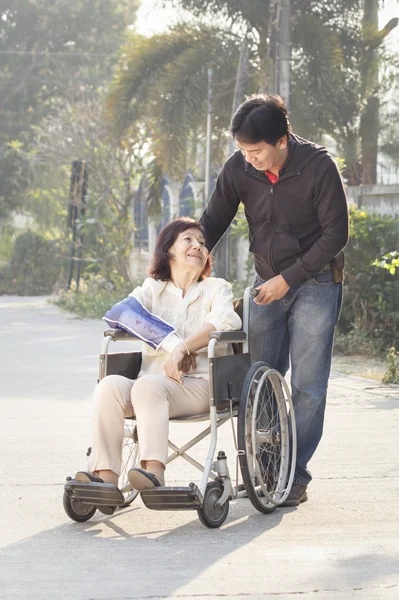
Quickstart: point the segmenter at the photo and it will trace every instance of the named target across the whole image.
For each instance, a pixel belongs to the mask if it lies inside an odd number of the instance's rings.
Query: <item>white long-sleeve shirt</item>
[[[147,310],[171,324],[176,329],[176,333],[170,334],[156,351],[143,342],[142,349],[142,361],[141,370],[138,376],[163,373],[165,363],[176,346],[185,338],[197,333],[205,323],[211,323],[219,331],[226,331],[239,330],[241,326],[241,319],[235,312],[232,304],[233,296],[231,285],[223,279],[219,278],[209,277],[200,282],[196,282],[189,289],[183,299],[183,290],[178,288],[170,281],[166,282],[148,278],[130,294],[141,302]],[[190,370],[188,376],[208,379],[208,368],[207,347],[197,351],[197,367],[195,371]],[[221,347],[217,349],[216,355],[226,355],[226,347]]]

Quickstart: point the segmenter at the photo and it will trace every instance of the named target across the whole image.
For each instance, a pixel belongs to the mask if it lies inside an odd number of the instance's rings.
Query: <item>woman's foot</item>
[[[94,472],[94,475],[101,478],[105,483],[109,483],[113,485],[118,486],[118,484],[119,476],[112,471],[110,470],[100,470]]]
[[[87,483],[91,482],[96,483],[105,483],[103,479],[99,477],[88,472],[81,471],[77,472],[74,479],[78,481]],[[99,511],[108,516],[113,514],[116,510],[116,506],[100,506],[95,508]]]
[[[88,472],[80,471],[75,474],[75,475],[74,479],[78,481],[85,482],[89,482],[104,483],[104,480],[99,477]]]
[[[147,489],[152,489],[155,487],[159,487],[164,485],[164,478],[157,474],[158,476],[150,472],[140,468],[133,468],[128,473],[128,478],[130,483],[135,490],[140,491]]]

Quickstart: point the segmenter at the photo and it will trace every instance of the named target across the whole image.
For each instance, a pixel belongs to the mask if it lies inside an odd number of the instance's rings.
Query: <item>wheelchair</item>
[[[67,515],[76,522],[88,521],[102,506],[121,508],[129,507],[139,494],[146,507],[155,510],[196,510],[201,523],[209,528],[219,528],[228,516],[230,500],[245,494],[259,512],[267,514],[284,502],[290,491],[294,475],[296,456],[296,434],[295,415],[290,392],[286,382],[280,373],[263,362],[251,364],[248,343],[251,288],[247,288],[242,299],[241,313],[243,324],[242,331],[210,333],[208,349],[210,393],[210,413],[187,417],[173,418],[170,422],[188,423],[208,420],[210,425],[180,448],[169,440],[168,444],[171,451],[167,459],[168,464],[180,457],[203,473],[199,483],[192,482],[187,486],[163,486],[138,492],[131,487],[128,478],[128,470],[140,466],[140,444],[134,419],[126,419],[122,453],[122,468],[117,487],[107,483],[84,483],[68,477],[64,489],[63,504]],[[135,380],[140,370],[141,351],[109,353],[110,343],[135,339],[123,330],[105,330],[100,356],[99,379],[115,373]],[[225,452],[220,449],[215,459],[218,428],[230,420],[236,455],[236,469],[234,487],[230,476]],[[211,439],[203,465],[190,456],[189,449],[209,435]],[[221,345],[232,345],[234,353],[215,357],[215,348]],[[243,479],[239,483],[239,470]]]

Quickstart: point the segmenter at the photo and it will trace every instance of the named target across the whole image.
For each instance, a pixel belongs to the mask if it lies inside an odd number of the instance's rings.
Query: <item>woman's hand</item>
[[[191,355],[187,355],[187,350],[184,344],[179,344],[172,353],[169,358],[164,365],[164,369],[166,376],[180,383],[184,383],[181,374],[181,369],[180,367],[184,359],[187,362]]]
[[[185,374],[189,373],[190,369],[192,370],[196,370],[196,360],[197,354],[193,353],[190,353],[190,355],[185,355],[179,366],[180,371],[184,374]]]

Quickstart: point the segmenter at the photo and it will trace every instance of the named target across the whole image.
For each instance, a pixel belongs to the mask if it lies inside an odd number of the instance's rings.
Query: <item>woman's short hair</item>
[[[189,229],[196,228],[203,234],[205,240],[205,233],[202,226],[199,222],[187,217],[180,217],[167,224],[160,232],[157,239],[152,263],[148,271],[149,276],[155,279],[163,281],[171,280],[170,257],[169,251],[180,234]],[[204,267],[199,277],[199,281],[209,276],[211,271],[211,260],[209,255]]]
[[[241,104],[233,116],[230,127],[230,131],[233,138],[244,143],[255,144],[264,141],[269,144],[275,146],[279,139],[286,135],[288,139],[291,128],[288,113],[284,102],[280,96],[274,95],[258,94],[251,97]]]

